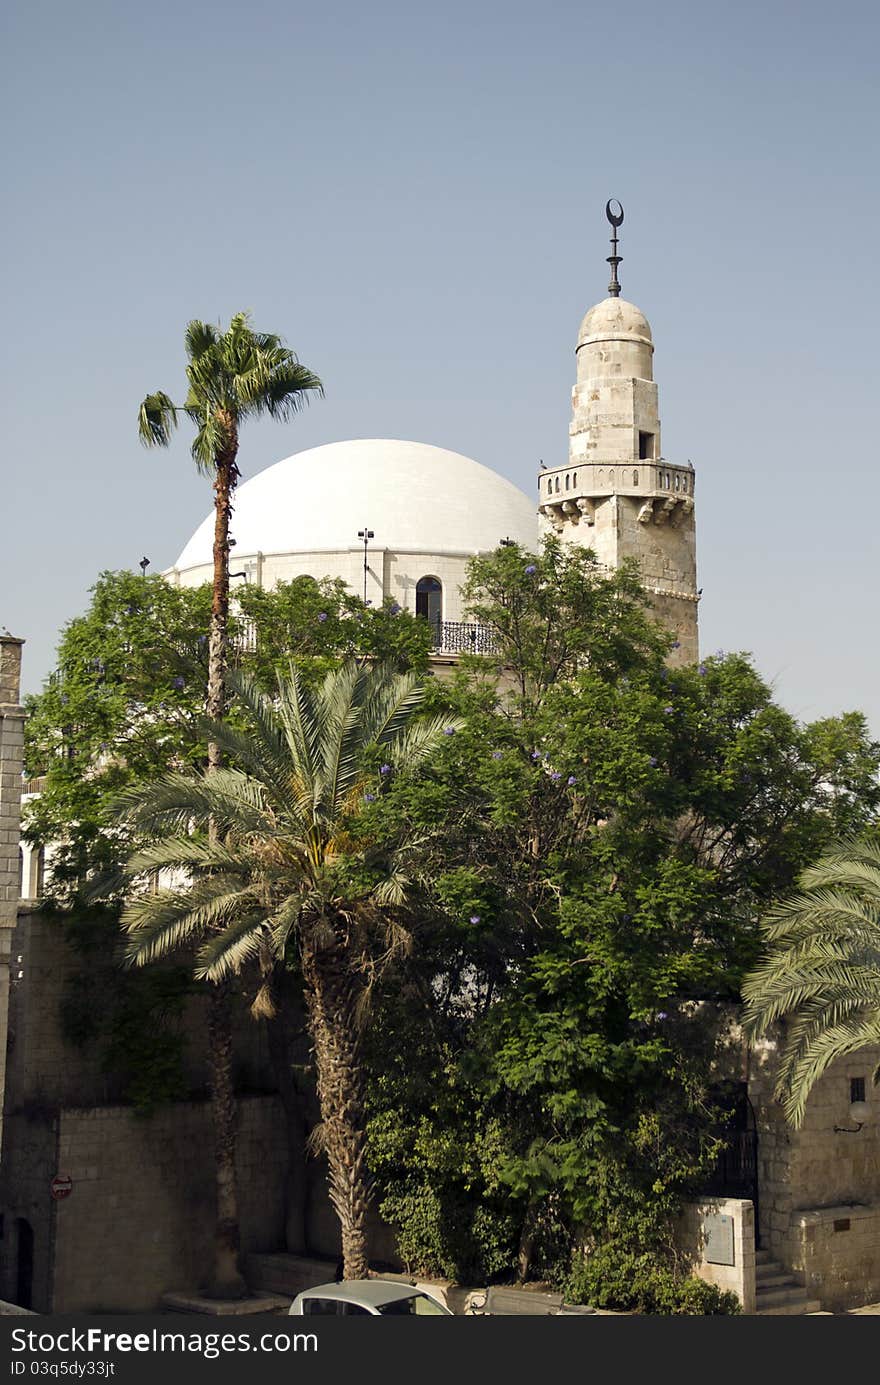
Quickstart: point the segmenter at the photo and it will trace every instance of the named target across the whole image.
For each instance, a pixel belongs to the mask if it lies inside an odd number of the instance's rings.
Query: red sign
[[[68,1175],[58,1174],[51,1180],[50,1189],[51,1195],[54,1200],[60,1200],[69,1196],[72,1190],[72,1178]]]

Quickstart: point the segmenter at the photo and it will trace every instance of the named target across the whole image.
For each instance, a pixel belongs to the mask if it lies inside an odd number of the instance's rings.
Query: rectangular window
[[[654,436],[652,433],[639,431],[639,459],[642,460],[652,459],[654,455]]]
[[[855,1077],[850,1079],[850,1103],[865,1102],[865,1081],[864,1077]]]

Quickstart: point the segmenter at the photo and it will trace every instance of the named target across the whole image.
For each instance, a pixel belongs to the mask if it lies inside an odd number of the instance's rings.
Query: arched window
[[[435,628],[439,627],[442,617],[442,583],[434,576],[425,576],[418,581],[416,588],[416,615],[425,617]]]
[[[565,479],[565,489],[568,490],[570,489],[570,474],[566,474]]]
[[[633,486],[637,487],[639,483],[639,474],[638,470],[633,470]]]

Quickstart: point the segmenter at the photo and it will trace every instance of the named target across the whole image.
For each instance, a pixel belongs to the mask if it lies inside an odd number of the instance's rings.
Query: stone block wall
[[[35,1233],[34,1307],[41,1312],[150,1311],[165,1290],[199,1288],[210,1272],[215,1204],[210,1107],[204,1101],[169,1105],[151,1118],[140,1118],[125,1108],[62,1109],[52,1117],[13,1117],[14,1164],[7,1167],[3,1190],[5,1224],[13,1227],[19,1217],[27,1216]],[[284,1120],[277,1097],[251,1097],[240,1100],[236,1149],[243,1252],[281,1248],[287,1163]],[[15,1300],[16,1247],[3,1238],[2,1293]],[[55,1203],[50,1196],[50,1182],[55,1173],[69,1174],[73,1184],[71,1195]]]
[[[67,941],[63,917],[34,911],[31,907],[20,908],[12,945],[12,973],[9,1026],[11,1035],[7,1108],[35,1103],[66,1106],[107,1105],[121,1099],[120,1080],[102,1070],[100,1049],[96,1042],[74,1047],[65,1037],[60,1020],[63,996],[85,963]],[[271,1090],[274,1086],[265,1025],[252,1020],[243,1004],[234,1011],[234,1050],[238,1085],[246,1090]],[[203,997],[191,997],[181,1022],[184,1030],[184,1080],[189,1092],[204,1092],[207,1082],[207,1052]]]
[[[730,1198],[707,1198],[685,1205],[678,1226],[678,1244],[691,1261],[693,1274],[723,1290],[734,1292],[739,1299],[744,1313],[751,1314],[756,1311],[755,1213],[753,1204],[750,1200]],[[713,1214],[730,1216],[733,1220],[734,1248],[732,1265],[711,1264],[706,1258],[704,1224],[706,1217]]]
[[[51,1181],[57,1172],[58,1116],[44,1110],[35,1109],[5,1119],[3,1157],[0,1173],[0,1210],[3,1222],[3,1234],[0,1240],[0,1297],[19,1303],[19,1264],[24,1222],[33,1235],[33,1271],[29,1306],[39,1312],[48,1311],[52,1296],[51,1267],[54,1249],[54,1208],[50,1188]]]
[[[790,1238],[792,1268],[807,1287],[808,1296],[819,1299],[824,1310],[844,1311],[852,1307],[880,1301],[880,1204],[860,1207],[847,1204],[794,1214]]]
[[[880,1296],[869,1287],[880,1285],[880,1091],[872,1086],[871,1075],[880,1058],[880,1045],[866,1048],[835,1063],[814,1086],[799,1130],[790,1126],[774,1096],[776,1045],[765,1041],[753,1055],[749,1091],[755,1112],[758,1136],[759,1222],[760,1245],[806,1282],[811,1292],[825,1307],[858,1306]],[[851,1078],[864,1077],[869,1116],[858,1131],[849,1113]],[[849,1219],[849,1227],[833,1227]]]

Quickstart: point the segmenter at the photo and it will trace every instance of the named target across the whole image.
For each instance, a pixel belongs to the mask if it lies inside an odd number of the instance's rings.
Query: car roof
[[[376,1307],[418,1295],[427,1296],[412,1283],[377,1279],[332,1282],[312,1287],[302,1291],[299,1297],[318,1297],[328,1299],[339,1299],[367,1306]]]

